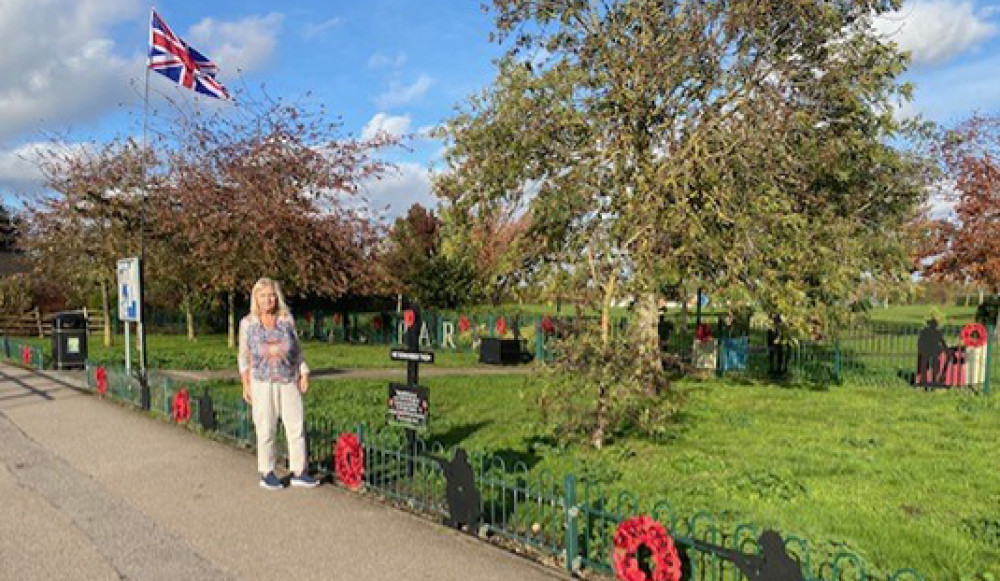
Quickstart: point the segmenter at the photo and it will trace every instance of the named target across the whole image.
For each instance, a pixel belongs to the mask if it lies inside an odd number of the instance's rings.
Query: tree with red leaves
[[[946,218],[928,219],[924,224],[922,240],[923,246],[918,249],[918,258],[925,258],[922,273],[932,278],[983,285],[995,293],[1000,293],[1000,116],[976,115],[962,122],[942,135],[936,147],[950,191],[947,195],[954,203],[954,215]]]
[[[343,137],[338,122],[331,122],[322,108],[246,96],[238,111],[224,110],[204,115],[193,113],[182,117],[176,150],[171,154],[168,185],[157,195],[156,220],[164,242],[174,248],[170,255],[181,257],[174,269],[165,271],[186,293],[202,288],[228,297],[230,346],[235,340],[234,295],[248,292],[256,279],[265,274],[280,281],[289,294],[312,293],[336,297],[349,291],[362,293],[370,290],[378,274],[371,266],[380,229],[354,202],[362,182],[380,177],[390,166],[373,155],[396,140],[384,134],[363,141]]]

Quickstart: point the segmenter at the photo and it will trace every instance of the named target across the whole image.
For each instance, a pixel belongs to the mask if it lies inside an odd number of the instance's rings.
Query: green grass
[[[149,368],[160,369],[208,370],[223,369],[237,369],[236,350],[227,347],[227,337],[223,335],[207,335],[199,337],[196,342],[189,342],[183,335],[149,335],[147,339],[148,361]],[[397,368],[401,363],[391,361],[389,355],[390,347],[386,345],[366,345],[332,344],[320,341],[306,341],[302,342],[306,360],[312,369],[336,368]],[[112,363],[121,366],[124,362],[124,338],[116,335],[113,347],[107,348],[102,345],[101,337],[95,334],[89,337],[89,359],[96,363]],[[463,367],[477,365],[478,355],[472,352],[454,352],[438,351],[435,355],[435,365],[441,367]],[[51,361],[51,343],[49,339],[30,338],[23,341],[41,347],[46,361]],[[133,345],[132,358],[136,361],[137,353]]]
[[[525,461],[533,471],[549,470],[558,475],[570,472],[602,480],[611,490],[633,490],[648,500],[668,499],[682,516],[706,510],[728,523],[747,522],[802,536],[818,546],[859,552],[874,569],[886,571],[912,566],[932,580],[958,579],[961,574],[1000,573],[1000,460],[995,450],[1000,437],[999,398],[945,392],[927,393],[905,388],[884,389],[845,386],[819,391],[750,384],[687,380],[676,384],[687,396],[684,414],[662,441],[621,437],[599,452],[583,445],[554,445],[533,398],[542,380],[536,376],[440,377],[430,380],[432,416],[428,439],[473,450],[489,451]],[[306,398],[309,418],[381,424],[385,405],[385,381],[318,380]],[[213,390],[235,396],[235,384],[215,384]]]
[[[842,547],[858,552],[881,571],[913,566],[930,580],[959,578],[960,573],[1000,573],[1000,461],[994,451],[1000,436],[1000,398],[944,392],[926,393],[904,387],[898,372],[914,371],[916,337],[893,334],[842,345],[845,357],[857,363],[847,374],[848,385],[817,391],[723,381],[684,380],[677,385],[687,396],[683,414],[662,442],[622,437],[600,452],[581,445],[554,445],[535,401],[541,378],[521,376],[428,378],[433,412],[429,439],[525,460],[535,472],[548,469],[559,476],[568,472],[600,479],[611,488],[634,490],[646,499],[668,499],[683,516],[707,509],[725,522],[750,522],[801,536],[825,547]],[[307,400],[309,418],[382,424],[387,382],[378,380],[316,380]],[[148,338],[152,368],[199,369],[235,369],[235,352],[225,347],[225,336],[204,336],[192,345],[183,336],[155,335]],[[355,346],[306,341],[306,356],[312,368],[392,367],[387,346]],[[927,305],[872,310],[873,319],[920,328],[930,310]],[[475,354],[438,351],[438,367],[474,365]],[[92,336],[91,359],[122,361],[122,337],[111,351],[93,343],[98,337]],[[971,321],[974,308],[943,308],[950,326]],[[991,362],[994,391],[1000,388],[1000,351],[995,345]],[[236,384],[215,383],[212,390],[237,398]],[[875,377],[897,379],[895,388],[867,386]],[[48,358],[48,340],[28,341],[44,347]]]
[[[973,322],[975,318],[976,306],[934,305],[901,305],[888,308],[872,308],[868,313],[870,319],[875,322],[896,323],[905,323],[920,326],[924,325],[934,309],[943,314],[945,319],[942,323],[948,325],[962,325]]]

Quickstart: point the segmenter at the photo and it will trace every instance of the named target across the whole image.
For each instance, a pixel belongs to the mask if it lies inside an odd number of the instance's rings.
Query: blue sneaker
[[[294,487],[313,488],[317,487],[321,483],[307,473],[304,472],[300,475],[290,477],[290,485]]]
[[[269,473],[261,478],[259,485],[263,488],[270,490],[279,490],[283,488],[283,486],[281,482],[276,476],[273,472],[269,472]]]

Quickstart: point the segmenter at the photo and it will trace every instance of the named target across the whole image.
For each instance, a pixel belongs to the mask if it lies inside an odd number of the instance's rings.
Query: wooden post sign
[[[407,365],[407,384],[391,382],[388,387],[387,420],[390,424],[398,425],[410,430],[426,428],[429,420],[429,387],[419,385],[419,363],[434,363],[434,352],[420,352],[419,345],[420,331],[422,324],[419,306],[414,306],[405,313],[404,319],[406,326],[406,350],[392,350],[389,355],[393,361],[405,361]],[[413,436],[408,433],[408,438]]]

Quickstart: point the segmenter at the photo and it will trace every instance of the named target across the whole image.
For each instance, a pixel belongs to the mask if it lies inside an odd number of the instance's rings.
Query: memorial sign
[[[434,363],[434,352],[414,352],[408,351],[392,350],[390,356],[393,361],[400,361],[424,363]]]
[[[429,411],[429,388],[425,386],[412,386],[395,383],[390,383],[388,387],[388,414],[390,423],[413,429],[421,429],[427,426]]]
[[[434,363],[434,352],[420,352],[420,332],[423,327],[419,307],[415,306],[405,312],[403,317],[406,335],[406,350],[391,350],[390,356],[393,361],[405,361],[407,365],[407,382],[403,384],[392,382],[388,387],[387,409],[386,414],[388,423],[406,428],[408,442],[412,445],[415,438],[414,430],[427,428],[429,418],[429,387],[419,385],[419,363]]]

